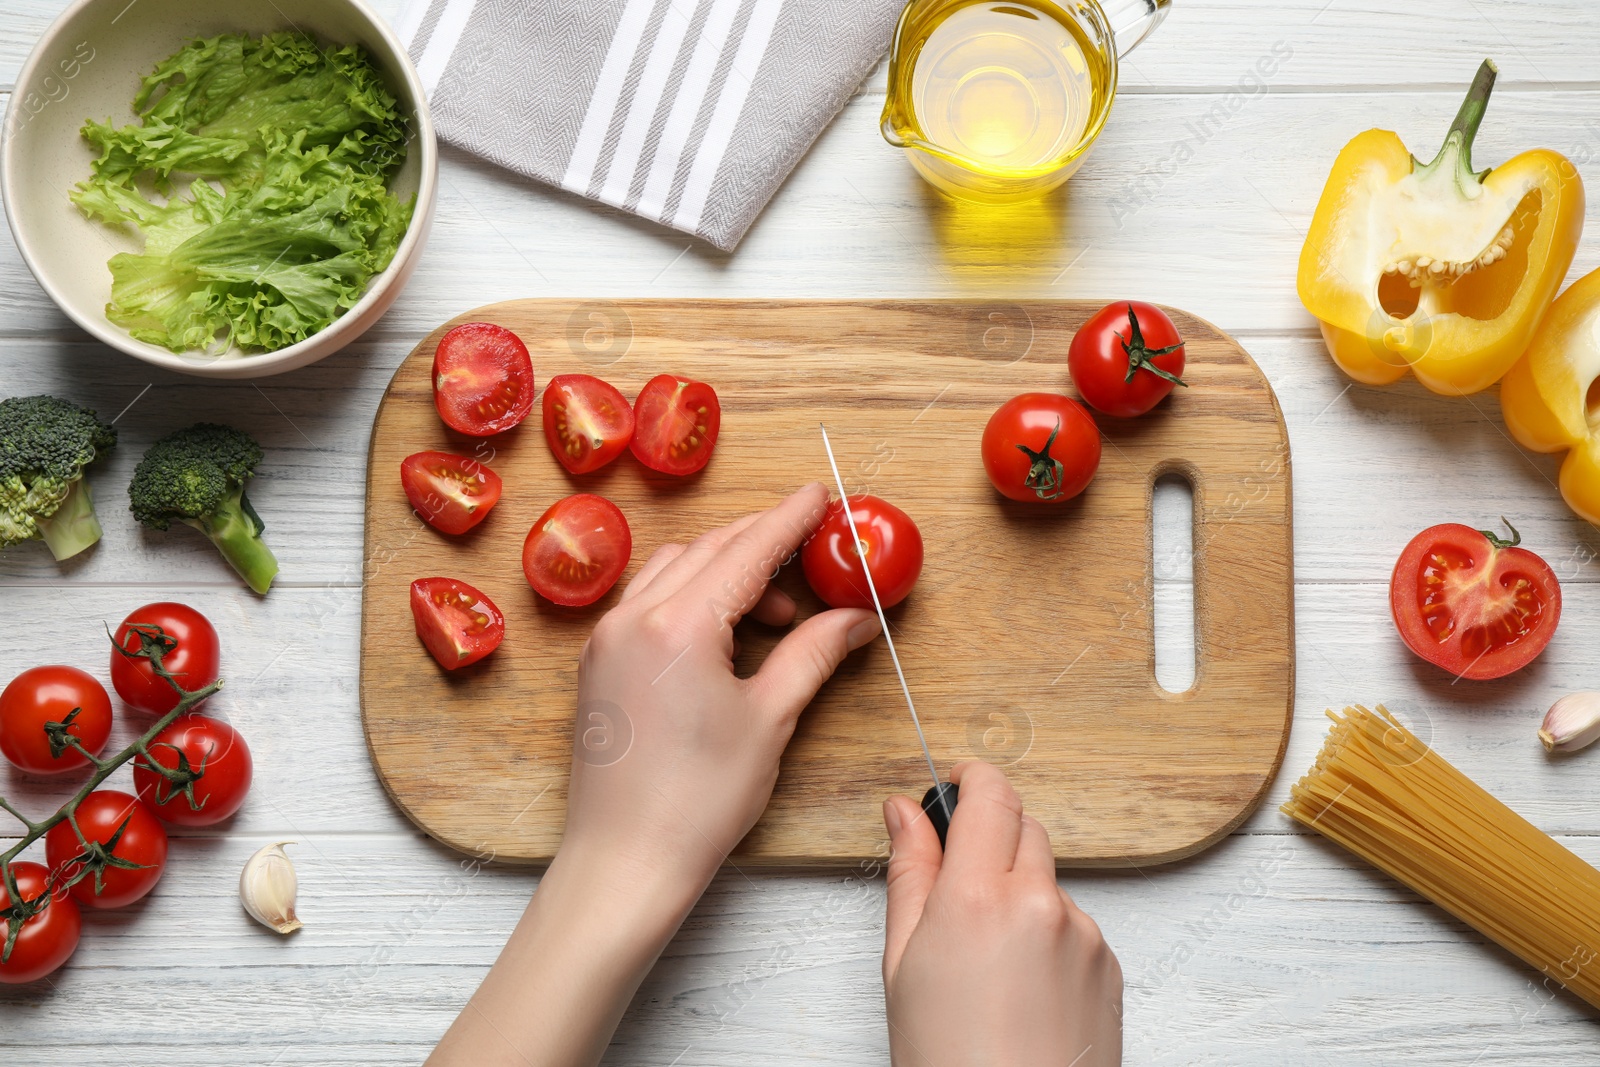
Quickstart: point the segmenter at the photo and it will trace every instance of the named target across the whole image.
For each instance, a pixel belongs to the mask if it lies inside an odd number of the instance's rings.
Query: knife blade
[[[958,800],[958,787],[940,778],[923,730],[870,568],[860,550],[862,542],[851,508],[839,468],[824,424],[819,423],[824,446],[853,543],[861,560],[869,591],[910,715],[920,746],[934,784],[923,797],[921,806],[933,824],[942,848],[945,844],[949,823]]]

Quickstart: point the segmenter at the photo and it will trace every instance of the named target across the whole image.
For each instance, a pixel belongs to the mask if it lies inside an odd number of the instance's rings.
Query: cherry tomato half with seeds
[[[521,423],[532,409],[536,391],[535,375],[527,348],[514,332],[491,323],[466,323],[451,330],[441,338],[435,354],[432,377],[436,409],[447,426],[463,434],[480,437],[501,433]]]
[[[116,839],[109,852],[114,861],[130,866],[108,865],[101,871],[97,889],[97,875],[80,861],[85,849],[69,822],[60,822],[46,834],[46,856],[51,870],[58,872],[58,885],[82,875],[70,888],[70,895],[82,905],[103,909],[118,908],[136,902],[150,892],[162,876],[168,852],[168,839],[165,829],[147,806],[135,796],[116,790],[98,790],[90,793],[79,805],[75,813],[76,825],[86,841],[106,846]]]
[[[492,653],[503,641],[505,630],[504,616],[490,598],[469,584],[453,578],[434,577],[414,580],[410,588],[410,602],[417,634],[437,662],[449,671],[473,664]]]
[[[218,678],[220,665],[220,642],[215,628],[200,612],[186,605],[172,602],[159,602],[143,606],[127,616],[115,633],[115,643],[121,648],[136,652],[141,646],[141,639],[133,628],[135,624],[159,626],[177,645],[163,657],[163,668],[173,674],[185,689],[192,691],[205,687]],[[114,689],[130,707],[159,716],[173,709],[178,704],[179,696],[169,683],[155,674],[148,659],[124,655],[113,648],[110,671]]]
[[[642,464],[654,470],[671,475],[686,475],[701,470],[711,459],[720,428],[720,405],[715,392],[709,385],[663,373],[652,379],[641,391],[634,404],[634,434],[629,447]]]
[[[1560,617],[1561,597],[1558,580],[1549,565],[1535,553],[1519,547],[1520,537],[1513,527],[1511,540],[1454,523],[1432,526],[1415,536],[1401,553],[1393,571],[1390,594],[1392,615],[1404,641],[1418,656],[1461,678],[1480,680],[1500,678],[1525,666],[1542,652],[1553,635]]]
[[[149,757],[136,759],[132,777],[140,799],[158,818],[169,824],[187,826],[211,826],[228,818],[238,810],[248,793],[253,775],[253,759],[243,737],[229,724],[205,715],[187,714],[179,717],[157,734],[148,746]],[[171,770],[200,772],[200,777],[184,785],[173,784],[151,767],[152,763]]]
[[[633,438],[635,423],[634,410],[620,391],[597,377],[581,374],[562,374],[551,379],[543,394],[543,428],[549,446],[556,459],[572,474],[588,473],[608,464],[625,450]]]
[[[501,497],[503,485],[501,478],[477,459],[445,452],[430,451],[412,454],[401,463],[401,479],[404,492],[416,513],[436,529],[452,535],[465,533],[483,521]]]
[[[14,943],[9,957],[0,964],[0,984],[22,984],[43,978],[63,965],[76,949],[80,938],[82,921],[79,907],[68,893],[58,893],[24,923]],[[36,901],[47,892],[49,869],[40,864],[26,861],[14,861],[9,865],[22,901]],[[0,909],[10,908],[13,899],[0,878]],[[0,921],[0,948],[3,948],[4,923]]]
[[[89,674],[71,666],[53,665],[31,668],[18,675],[0,693],[0,754],[21,770],[38,775],[58,775],[89,766],[87,758],[75,748],[63,748],[59,755],[52,754],[46,722],[66,723],[65,732],[75,737],[90,754],[98,755],[109,737],[112,721],[111,701],[104,687]]]
[[[1050,393],[1024,393],[1008,401],[995,411],[985,428],[982,440],[982,457],[987,476],[998,491],[1010,499],[1034,503],[1061,503],[1081,493],[1093,478],[1101,458],[1101,442],[1098,428],[1089,413],[1072,398]]]
[[[597,601],[613,587],[630,561],[632,545],[631,532],[622,510],[604,497],[588,493],[571,495],[555,503],[532,526],[523,549],[523,568],[528,581],[536,592],[557,605],[584,606]]]
[[[924,562],[924,545],[915,522],[901,509],[875,496],[858,495],[849,497],[850,509],[860,541],[853,546],[849,523],[842,505],[836,500],[830,500],[823,522],[801,550],[802,569],[811,588],[829,607],[874,607],[867,577],[861,566],[863,557],[883,607],[888,608],[903,601],[915,585]]]
[[[1135,417],[1146,413],[1178,386],[1187,384],[1181,378],[1185,364],[1184,344],[1172,320],[1157,306],[1141,301],[1119,301],[1097,311],[1075,334],[1069,348],[1068,363],[1072,380],[1083,400],[1097,410],[1116,417]]]

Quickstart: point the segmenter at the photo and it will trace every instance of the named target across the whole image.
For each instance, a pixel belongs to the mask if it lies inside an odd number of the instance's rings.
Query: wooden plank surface
[[[48,658],[96,668],[105,652],[99,624],[157,596],[184,599],[225,620],[226,713],[250,736],[259,775],[249,804],[230,824],[175,839],[169,875],[140,907],[91,918],[79,954],[53,987],[0,990],[0,1062],[18,1067],[246,1063],[338,1065],[420,1063],[498,952],[537,881],[537,873],[495,866],[465,877],[456,853],[423,840],[385,796],[364,749],[356,691],[362,552],[359,501],[367,432],[391,372],[432,326],[483,302],[524,296],[861,297],[1151,298],[1195,311],[1246,343],[1280,398],[1295,453],[1296,720],[1282,772],[1261,809],[1226,841],[1197,859],[1146,872],[1064,872],[1060,882],[1102,924],[1126,971],[1128,1065],[1520,1067],[1593,1063],[1596,1020],[1578,1006],[1542,991],[1522,967],[1439,912],[1286,820],[1273,809],[1320,744],[1325,706],[1386,698],[1477,780],[1590,861],[1600,861],[1594,753],[1551,760],[1532,737],[1540,714],[1561,693],[1600,686],[1592,642],[1600,627],[1600,534],[1568,516],[1553,487],[1556,464],[1505,439],[1493,393],[1453,402],[1404,383],[1384,390],[1352,386],[1329,364],[1293,291],[1294,260],[1332,154],[1356,131],[1383,125],[1427,153],[1454,112],[1466,72],[1492,54],[1503,72],[1477,151],[1485,165],[1539,144],[1565,152],[1592,183],[1600,150],[1600,29],[1581,0],[1423,0],[1400,6],[1346,0],[1178,0],[1170,21],[1124,68],[1125,93],[1098,147],[1042,229],[1010,228],[1004,247],[951,226],[877,134],[881,70],[822,136],[732,257],[445,151],[435,233],[405,297],[363,344],[288,378],[210,385],[156,374],[85,340],[49,303],[0,231],[0,393],[53,390],[119,413],[126,449],[94,476],[108,535],[89,560],[61,569],[30,549],[0,554],[0,607],[29,625],[0,632],[0,676]],[[882,883],[839,874],[724,874],[642,988],[605,1063],[630,1067],[887,1063],[881,1000]],[[1466,688],[1418,663],[1395,638],[1386,601],[1388,570],[1408,537],[1434,521],[1490,522],[1508,513],[1564,582],[1564,621],[1545,656],[1511,678]],[[263,602],[242,589],[196,534],[140,534],[118,501],[139,450],[200,410],[258,433],[270,453],[258,487],[285,583]],[[308,929],[285,943],[246,921],[234,901],[238,867],[257,846],[295,836]],[[1295,54],[1119,226],[1112,199],[1158,167],[1280,38]],[[0,88],[64,0],[0,0]],[[39,811],[62,798],[63,786],[0,771],[0,791]],[[1571,278],[1600,265],[1600,198],[1594,196]],[[1156,570],[1156,602],[1185,595],[1184,558]]]
[[[1250,814],[1276,770],[1286,737],[1293,685],[1289,443],[1272,389],[1245,351],[1204,322],[1176,311],[1189,385],[1145,420],[1100,420],[1106,448],[1097,479],[1081,497],[1056,509],[1001,501],[989,486],[977,453],[984,423],[999,404],[1021,391],[1065,389],[1070,336],[1099,305],[1084,303],[619,302],[603,310],[607,338],[585,346],[594,306],[550,299],[477,308],[431,332],[400,368],[377,415],[369,457],[361,708],[376,766],[391,795],[424,830],[461,850],[545,863],[560,842],[576,697],[574,666],[592,620],[620,596],[622,583],[590,610],[562,611],[533,596],[521,574],[522,539],[543,510],[569,492],[598,491],[624,509],[635,540],[630,576],[658,546],[771,505],[780,494],[828,473],[816,425],[829,424],[848,490],[884,495],[919,523],[928,556],[918,587],[890,618],[936,759],[982,758],[1004,765],[1028,807],[1050,831],[1060,864],[1121,866],[1170,861],[1203,850]],[[474,454],[477,443],[445,429],[432,405],[432,353],[445,329],[461,321],[495,321],[528,341],[537,375],[597,371],[630,396],[663,369],[714,384],[724,412],[713,464],[693,479],[656,478],[628,457],[586,478],[564,476],[534,419],[487,444],[508,492],[481,528],[457,540],[423,527],[401,491],[396,470],[406,455],[431,448]],[[772,802],[731,863],[848,866],[882,851],[881,798],[927,787],[925,767],[883,647],[850,659],[812,703],[787,751]],[[1151,488],[1159,475],[1176,472],[1193,483],[1198,683],[1177,695],[1153,679]],[[457,576],[486,592],[506,614],[507,641],[493,657],[463,672],[444,672],[419,646],[409,614],[409,582],[425,575]],[[738,669],[751,673],[779,634],[747,626]],[[778,577],[807,616],[822,607],[793,566]],[[519,796],[549,801],[511,819]],[[625,707],[610,728],[632,736]]]

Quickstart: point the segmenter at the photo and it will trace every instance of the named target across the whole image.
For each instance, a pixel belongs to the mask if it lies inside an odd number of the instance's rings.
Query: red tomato
[[[412,583],[410,601],[417,634],[434,657],[445,669],[452,670],[475,663],[492,653],[503,641],[505,629],[504,617],[492,600],[471,585],[453,578],[434,577],[418,579]]]
[[[923,542],[917,526],[903,510],[875,496],[859,495],[849,497],[850,510],[859,536],[859,548],[852,549],[849,524],[840,502],[831,499],[822,524],[800,552],[803,572],[813,591],[831,607],[873,607],[871,592],[860,562],[864,558],[882,605],[887,608],[901,602],[910,593],[920,574],[924,558]]]
[[[184,688],[193,691],[210,684],[219,677],[220,645],[217,633],[208,620],[195,609],[179,603],[159,602],[139,608],[126,618],[116,631],[115,640],[120,647],[137,651],[142,643],[131,627],[134,623],[156,625],[177,642],[177,646],[163,657],[163,667],[173,674]],[[176,707],[179,697],[167,682],[154,674],[149,659],[128,657],[114,650],[111,654],[111,675],[114,688],[124,701],[133,708],[159,716]]]
[[[401,463],[401,482],[408,500],[419,516],[440,531],[449,534],[463,534],[483,521],[500,498],[503,484],[501,478],[481,462],[471,458],[444,452],[429,451],[410,455]]]
[[[634,412],[621,392],[598,377],[580,374],[563,374],[551,379],[543,395],[543,428],[552,453],[569,472],[576,474],[591,472],[611,462],[628,446],[634,434]]]
[[[136,759],[132,777],[141,800],[161,819],[170,824],[188,826],[209,826],[220,822],[236,812],[246,797],[252,780],[253,760],[243,737],[227,723],[204,715],[184,714],[160,731],[149,745],[149,761]],[[188,785],[188,791],[195,803],[191,804],[183,786],[174,786],[149,766],[151,762],[168,769],[202,771],[203,775]]]
[[[1099,431],[1091,415],[1074,400],[1057,394],[1024,393],[1004,403],[991,417],[982,436],[982,459],[989,478],[1000,494],[1018,501],[1059,503],[1080,494],[1093,478],[1102,455]]]
[[[555,503],[534,523],[523,548],[523,568],[530,585],[543,597],[562,606],[583,606],[595,602],[611,589],[623,572],[631,556],[632,538],[626,518],[615,504],[601,496],[586,493],[569,496]]]
[[[482,437],[504,432],[521,423],[531,411],[537,388],[529,351],[517,335],[501,326],[487,323],[467,323],[450,330],[439,342],[433,364],[434,401],[441,418],[451,428],[466,435]]]
[[[1170,318],[1155,305],[1137,301],[1118,301],[1098,311],[1076,332],[1069,348],[1068,360],[1070,375],[1084,401],[1096,409],[1112,416],[1135,417],[1149,411],[1178,385],[1188,385],[1180,379],[1185,365],[1184,344]]]
[[[99,755],[109,736],[112,719],[111,703],[104,687],[90,675],[74,667],[55,665],[36,667],[23,671],[0,692],[0,753],[21,770],[42,775],[66,773],[89,765],[85,756],[74,748],[63,749],[59,756],[53,755],[45,723],[64,722],[75,709],[79,709],[67,729],[91,754]]]
[[[8,959],[0,963],[0,983],[19,984],[34,981],[56,971],[75,952],[81,933],[81,912],[69,895],[60,892],[42,910],[26,921],[19,932]],[[35,901],[44,893],[48,884],[49,871],[44,865],[25,861],[15,861],[9,865],[21,898],[25,901]],[[11,896],[0,878],[0,910],[11,907]],[[6,924],[0,920],[0,947],[2,949]]]
[[[634,405],[635,431],[629,447],[640,462],[654,470],[673,475],[687,475],[702,469],[710,460],[720,429],[720,405],[714,391],[709,385],[664,373],[652,379],[641,391]]]
[[[123,828],[110,856],[139,866],[135,869],[108,866],[102,871],[100,892],[96,892],[96,875],[90,872],[70,887],[71,896],[84,905],[105,909],[121,907],[136,902],[150,892],[162,876],[168,852],[168,837],[159,820],[140,799],[118,790],[98,790],[90,793],[76,809],[76,824],[86,840],[105,845]],[[76,876],[83,868],[78,859],[85,850],[69,822],[62,821],[46,833],[46,855],[50,867],[63,882]]]
[[[1430,527],[1413,538],[1402,552],[1393,571],[1390,594],[1392,614],[1403,640],[1418,656],[1462,678],[1481,680],[1500,678],[1525,666],[1543,651],[1557,627],[1561,606],[1560,585],[1548,564],[1533,552],[1516,547],[1521,539],[1513,527],[1511,541],[1453,522]]]

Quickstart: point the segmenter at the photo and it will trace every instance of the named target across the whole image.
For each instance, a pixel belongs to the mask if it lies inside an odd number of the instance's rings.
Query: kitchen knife
[[[860,555],[861,538],[852,513],[843,481],[824,425],[818,424],[852,540],[857,549],[873,604],[879,618],[883,634],[924,756],[934,784],[922,798],[921,805],[937,832],[941,847],[945,844],[949,826],[958,798],[958,786],[940,779],[923,731],[895,646],[887,619],[869,567],[864,556]]]

